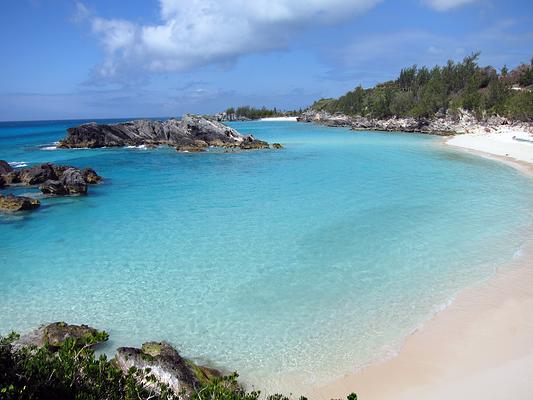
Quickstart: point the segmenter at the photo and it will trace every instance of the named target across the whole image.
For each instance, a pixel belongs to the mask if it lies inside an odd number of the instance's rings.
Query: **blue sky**
[[[283,109],[306,107],[318,98],[338,96],[360,84],[367,87],[381,81],[394,78],[402,67],[414,64],[431,66],[445,63],[448,59],[459,60],[471,52],[481,51],[480,63],[500,67],[505,64],[512,67],[533,57],[533,1],[499,0],[145,0],[3,0],[0,5],[0,120],[15,120],[171,116],[187,112],[212,113],[233,105],[276,106]]]

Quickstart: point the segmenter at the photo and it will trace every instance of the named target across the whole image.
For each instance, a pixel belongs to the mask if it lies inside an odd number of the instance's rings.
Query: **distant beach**
[[[269,117],[267,118],[261,118],[260,121],[297,121],[297,117]]]

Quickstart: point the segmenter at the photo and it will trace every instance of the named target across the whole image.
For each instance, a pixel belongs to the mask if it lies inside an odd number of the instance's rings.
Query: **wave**
[[[8,162],[9,165],[15,168],[20,168],[29,166],[28,165],[28,163],[23,161],[15,161],[13,162]]]
[[[48,151],[57,150],[59,143],[60,142],[54,142],[52,146],[46,145],[39,148],[42,150],[46,150]]]
[[[143,150],[147,149],[146,145],[141,145],[137,146],[125,146],[125,148],[132,149],[143,149]]]

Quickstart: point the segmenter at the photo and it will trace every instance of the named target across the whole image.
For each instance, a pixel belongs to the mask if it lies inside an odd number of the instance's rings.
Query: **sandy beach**
[[[406,339],[398,355],[388,360],[375,363],[359,371],[310,392],[309,397],[319,399],[342,398],[355,391],[361,399],[379,400],[448,399],[495,399],[530,400],[533,395],[533,272],[533,237],[530,230],[523,235],[524,239],[520,253],[507,265],[486,281],[466,289],[458,294],[452,304],[434,317]],[[475,153],[502,161],[533,177],[533,143],[513,140],[513,136],[525,134],[509,130],[502,133],[480,133],[459,135],[447,140],[447,144],[463,148]]]
[[[297,117],[270,117],[268,118],[261,118],[260,121],[290,121],[294,122],[297,121]]]

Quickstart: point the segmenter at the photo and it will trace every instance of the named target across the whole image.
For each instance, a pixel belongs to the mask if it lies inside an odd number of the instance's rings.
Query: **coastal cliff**
[[[459,110],[453,113],[449,112],[430,118],[398,117],[382,118],[382,119],[360,116],[351,116],[340,113],[333,114],[323,110],[319,111],[311,109],[301,114],[298,118],[298,122],[309,122],[332,127],[345,127],[355,130],[394,131],[411,132],[449,136],[457,134],[474,133],[486,133],[495,132],[507,128],[526,133],[533,134],[533,122],[519,121],[512,121],[504,117],[492,116],[483,120],[478,120],[472,113],[465,110]]]
[[[250,135],[242,135],[236,130],[217,121],[198,116],[186,114],[181,120],[171,119],[164,121],[139,120],[116,124],[102,124],[90,123],[67,129],[67,137],[59,142],[59,148],[90,148],[136,146],[144,145],[149,146],[167,145],[175,147],[179,151],[201,151],[210,146],[230,148],[252,149],[269,148],[269,143],[256,139]]]

